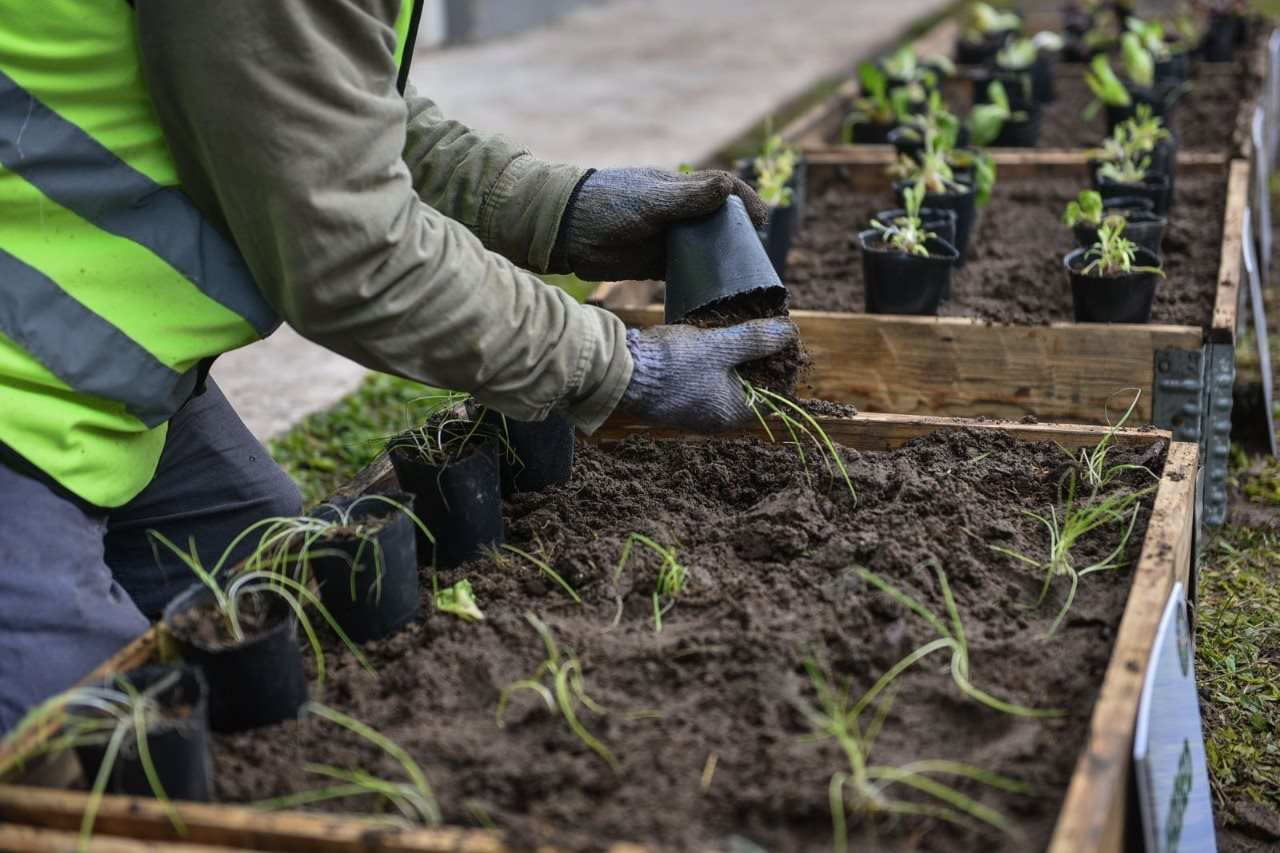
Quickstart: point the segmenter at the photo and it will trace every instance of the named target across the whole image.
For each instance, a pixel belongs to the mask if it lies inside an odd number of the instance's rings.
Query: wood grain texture
[[[79,839],[78,833],[17,825],[0,826],[0,850],[27,853],[65,853],[78,849]],[[84,849],[89,853],[236,853],[244,848],[166,841],[147,841],[109,836],[95,835]]]
[[[1219,277],[1211,330],[1211,340],[1216,343],[1231,343],[1235,340],[1243,274],[1243,222],[1249,194],[1250,164],[1245,160],[1235,160],[1230,165],[1227,202],[1223,226],[1222,249]]]

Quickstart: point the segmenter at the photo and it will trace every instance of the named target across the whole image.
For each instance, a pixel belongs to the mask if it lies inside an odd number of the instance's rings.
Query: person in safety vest
[[[309,339],[372,369],[462,391],[516,419],[538,420],[557,410],[589,434],[613,411],[682,428],[710,431],[751,417],[733,367],[778,351],[796,337],[788,320],[757,321],[718,331],[675,326],[629,332],[609,313],[579,304],[525,270],[575,273],[588,280],[660,279],[665,265],[663,233],[672,221],[709,214],[736,192],[758,222],[764,207],[749,187],[725,172],[673,174],[651,169],[588,170],[538,160],[516,144],[462,127],[405,86],[421,0],[0,0],[0,733],[40,699],[70,685],[139,633],[193,576],[171,556],[154,553],[147,531],[155,530],[213,560],[252,521],[300,512],[299,491],[245,428],[207,374],[214,357],[266,336],[283,320]]]

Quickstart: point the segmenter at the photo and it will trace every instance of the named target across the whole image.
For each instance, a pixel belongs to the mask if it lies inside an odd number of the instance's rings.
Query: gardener
[[[664,269],[663,233],[670,222],[713,212],[737,192],[758,219],[763,205],[743,183],[725,173],[670,174],[648,169],[584,170],[538,160],[506,140],[483,136],[444,118],[431,102],[404,91],[420,0],[158,0],[0,0],[0,459],[0,732],[36,701],[68,685],[141,632],[171,596],[194,580],[184,568],[154,556],[146,531],[154,529],[214,560],[236,533],[258,518],[299,512],[299,492],[244,427],[206,373],[215,356],[269,334],[283,319],[305,336],[372,369],[463,391],[516,419],[536,420],[560,410],[588,433],[615,410],[658,423],[711,431],[749,417],[733,366],[778,351],[795,337],[786,321],[761,321],[714,332],[676,326],[628,333],[614,316],[581,305],[523,270],[574,272],[587,279],[657,279]]]

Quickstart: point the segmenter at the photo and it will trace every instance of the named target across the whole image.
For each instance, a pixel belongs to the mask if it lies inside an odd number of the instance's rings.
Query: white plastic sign
[[[1262,285],[1258,264],[1254,251],[1252,232],[1256,225],[1251,208],[1245,208],[1243,220],[1243,260],[1248,283],[1248,294],[1257,345],[1264,400],[1264,415],[1270,450],[1273,456],[1280,457],[1280,449],[1277,445],[1273,402],[1272,373],[1267,320],[1265,316]]]
[[[1190,636],[1183,585],[1176,583],[1165,608],[1141,693],[1134,747],[1135,772],[1147,853],[1215,853],[1217,848],[1194,668],[1192,641]]]

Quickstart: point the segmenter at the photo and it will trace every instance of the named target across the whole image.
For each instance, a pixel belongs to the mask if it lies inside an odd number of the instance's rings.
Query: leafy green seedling
[[[221,616],[225,629],[234,642],[244,642],[245,636],[240,620],[244,600],[264,595],[278,597],[292,610],[306,637],[316,659],[317,681],[322,685],[326,676],[325,654],[314,627],[306,612],[308,606],[316,611],[353,656],[368,672],[373,671],[366,658],[343,630],[315,593],[307,585],[286,574],[263,569],[241,571],[222,581],[219,567],[228,558],[226,551],[213,571],[205,568],[200,560],[193,537],[189,542],[189,552],[183,550],[158,531],[149,530],[154,550],[159,542],[190,569],[212,594],[215,608]]]
[[[508,544],[502,544],[501,549],[523,558],[535,567],[544,575],[553,581],[563,589],[575,603],[582,604],[581,598],[571,585],[558,573],[552,568],[547,560],[539,558],[524,550]],[[503,562],[500,554],[497,562]]]
[[[925,193],[923,184],[918,182],[907,187],[903,193],[906,215],[887,224],[876,221],[872,222],[873,227],[879,232],[882,244],[887,248],[905,254],[921,257],[929,257],[929,251],[926,245],[928,240],[935,239],[937,235],[924,229],[920,217],[920,211]]]
[[[959,119],[944,106],[940,91],[932,90],[929,95],[923,111],[902,116],[901,129],[905,136],[946,151],[954,150],[960,127]]]
[[[688,573],[687,568],[678,561],[676,548],[661,545],[651,538],[638,532],[632,532],[627,537],[617,566],[614,572],[613,579],[615,588],[619,578],[631,555],[633,546],[638,543],[648,548],[660,558],[661,563],[652,598],[653,616],[655,633],[661,632],[663,615],[668,612],[684,589]]]
[[[1123,35],[1121,41],[1121,60],[1128,78],[1137,86],[1142,89],[1150,89],[1154,84],[1155,65],[1153,57],[1144,45],[1142,38],[1137,33],[1129,32]]]
[[[1112,69],[1106,56],[1101,54],[1094,58],[1084,76],[1086,84],[1094,95],[1094,99],[1088,104],[1082,116],[1087,120],[1092,120],[1102,106],[1125,107],[1132,105],[1132,99],[1127,88]]]
[[[377,747],[401,766],[408,781],[396,782],[380,778],[357,768],[342,768],[331,765],[310,763],[303,766],[306,771],[333,781],[334,785],[255,803],[256,808],[267,810],[286,809],[354,796],[371,796],[383,798],[398,811],[403,824],[435,826],[441,823],[441,812],[425,774],[403,747],[369,725],[346,714],[317,702],[309,702],[303,707],[304,712],[312,714],[355,734]]]
[[[467,579],[461,579],[451,586],[442,589],[438,587],[435,577],[433,575],[433,601],[436,609],[442,612],[450,613],[466,621],[481,621],[485,618],[476,601],[471,585]]]
[[[828,791],[833,829],[833,849],[840,853],[848,850],[846,804],[862,813],[924,816],[966,826],[976,821],[1012,835],[1013,829],[1005,816],[932,777],[949,776],[970,780],[1015,794],[1029,790],[1025,784],[998,774],[960,762],[941,760],[922,760],[895,767],[870,763],[872,751],[892,706],[892,691],[884,691],[885,677],[876,684],[877,695],[866,694],[850,706],[850,686],[836,687],[813,659],[805,660],[805,669],[817,695],[817,705],[802,708],[818,738],[834,739],[845,755],[848,769],[835,772],[829,780]],[[930,799],[924,802],[889,797],[888,792],[894,786],[910,787]],[[870,710],[873,716],[864,723],[862,717]]]
[[[831,474],[833,468],[839,473],[852,497],[856,500],[857,494],[842,458],[832,441],[816,419],[794,401],[764,388],[758,388],[740,377],[747,400],[747,404],[757,416],[758,420],[770,441],[776,441],[765,415],[769,414],[778,418],[788,433],[808,477],[808,469],[802,438],[807,439],[814,444]]]
[[[1106,217],[1098,230],[1098,241],[1086,250],[1084,258],[1089,261],[1081,270],[1081,274],[1105,277],[1127,275],[1135,273],[1153,273],[1163,277],[1164,273],[1160,267],[1144,266],[1136,266],[1134,262],[1137,256],[1137,245],[1123,236],[1126,222],[1123,216],[1113,214]]]
[[[994,710],[1011,715],[1034,717],[1060,716],[1062,711],[1035,709],[1010,703],[997,698],[975,686],[970,678],[970,661],[967,639],[954,597],[942,567],[935,563],[934,568],[943,597],[949,622],[929,611],[919,600],[900,590],[879,575],[861,567],[855,570],[859,577],[871,584],[926,621],[940,637],[918,649],[886,673],[881,680],[885,686],[904,670],[932,652],[946,649],[951,651],[950,671],[953,681],[965,695]],[[867,694],[872,698],[885,688],[878,683]],[[855,706],[855,711],[861,711],[861,706]]]
[[[1155,115],[1152,107],[1148,104],[1140,104],[1135,107],[1134,116],[1117,125],[1114,133],[1122,142],[1126,152],[1152,152],[1160,142],[1173,139],[1161,117]]]
[[[501,691],[496,711],[496,722],[500,728],[504,725],[503,718],[511,696],[522,689],[536,694],[553,713],[558,710],[575,736],[617,772],[621,770],[621,764],[604,743],[590,733],[578,718],[576,708],[579,704],[597,715],[603,715],[606,711],[588,696],[585,689],[580,661],[573,655],[563,658],[547,625],[530,611],[525,616],[542,640],[546,651],[546,657],[530,677],[512,683]],[[544,678],[549,681],[550,687],[543,683]]]
[[[1027,113],[1012,111],[1005,87],[999,80],[989,84],[988,91],[989,102],[975,105],[971,110],[968,123],[973,144],[979,147],[985,147],[995,142],[1007,122],[1026,121]]]
[[[1116,569],[1125,565],[1123,553],[1132,535],[1141,507],[1140,500],[1152,491],[1154,486],[1137,492],[1115,494],[1106,498],[1096,498],[1076,503],[1076,478],[1074,472],[1070,475],[1068,493],[1060,518],[1057,507],[1050,505],[1046,515],[1023,509],[1022,514],[1042,524],[1048,533],[1049,541],[1045,557],[1037,559],[1005,547],[992,545],[993,550],[1034,567],[1044,575],[1040,594],[1032,606],[1037,608],[1044,602],[1055,579],[1062,576],[1069,577],[1070,584],[1067,596],[1045,636],[1050,637],[1055,633],[1072,606],[1081,578],[1094,573]],[[1115,548],[1102,559],[1080,568],[1075,565],[1072,550],[1083,537],[1095,531],[1112,525],[1123,525],[1124,532]]]
[[[984,2],[976,2],[969,7],[964,20],[962,37],[972,42],[977,42],[995,34],[1020,31],[1022,24],[1021,18],[1014,11],[1000,11],[992,5]]]
[[[768,205],[781,208],[789,207],[793,200],[793,190],[787,186],[793,175],[799,158],[795,149],[784,142],[780,134],[768,133],[764,144],[754,161],[757,189],[762,200]]]
[[[886,73],[874,63],[864,62],[859,65],[857,71],[861,92],[860,96],[855,99],[852,112],[845,119],[843,132],[845,140],[851,142],[855,126],[863,124],[890,125],[897,123],[900,117],[910,113],[910,104],[923,102],[926,98],[924,87],[917,83],[891,88]]]

